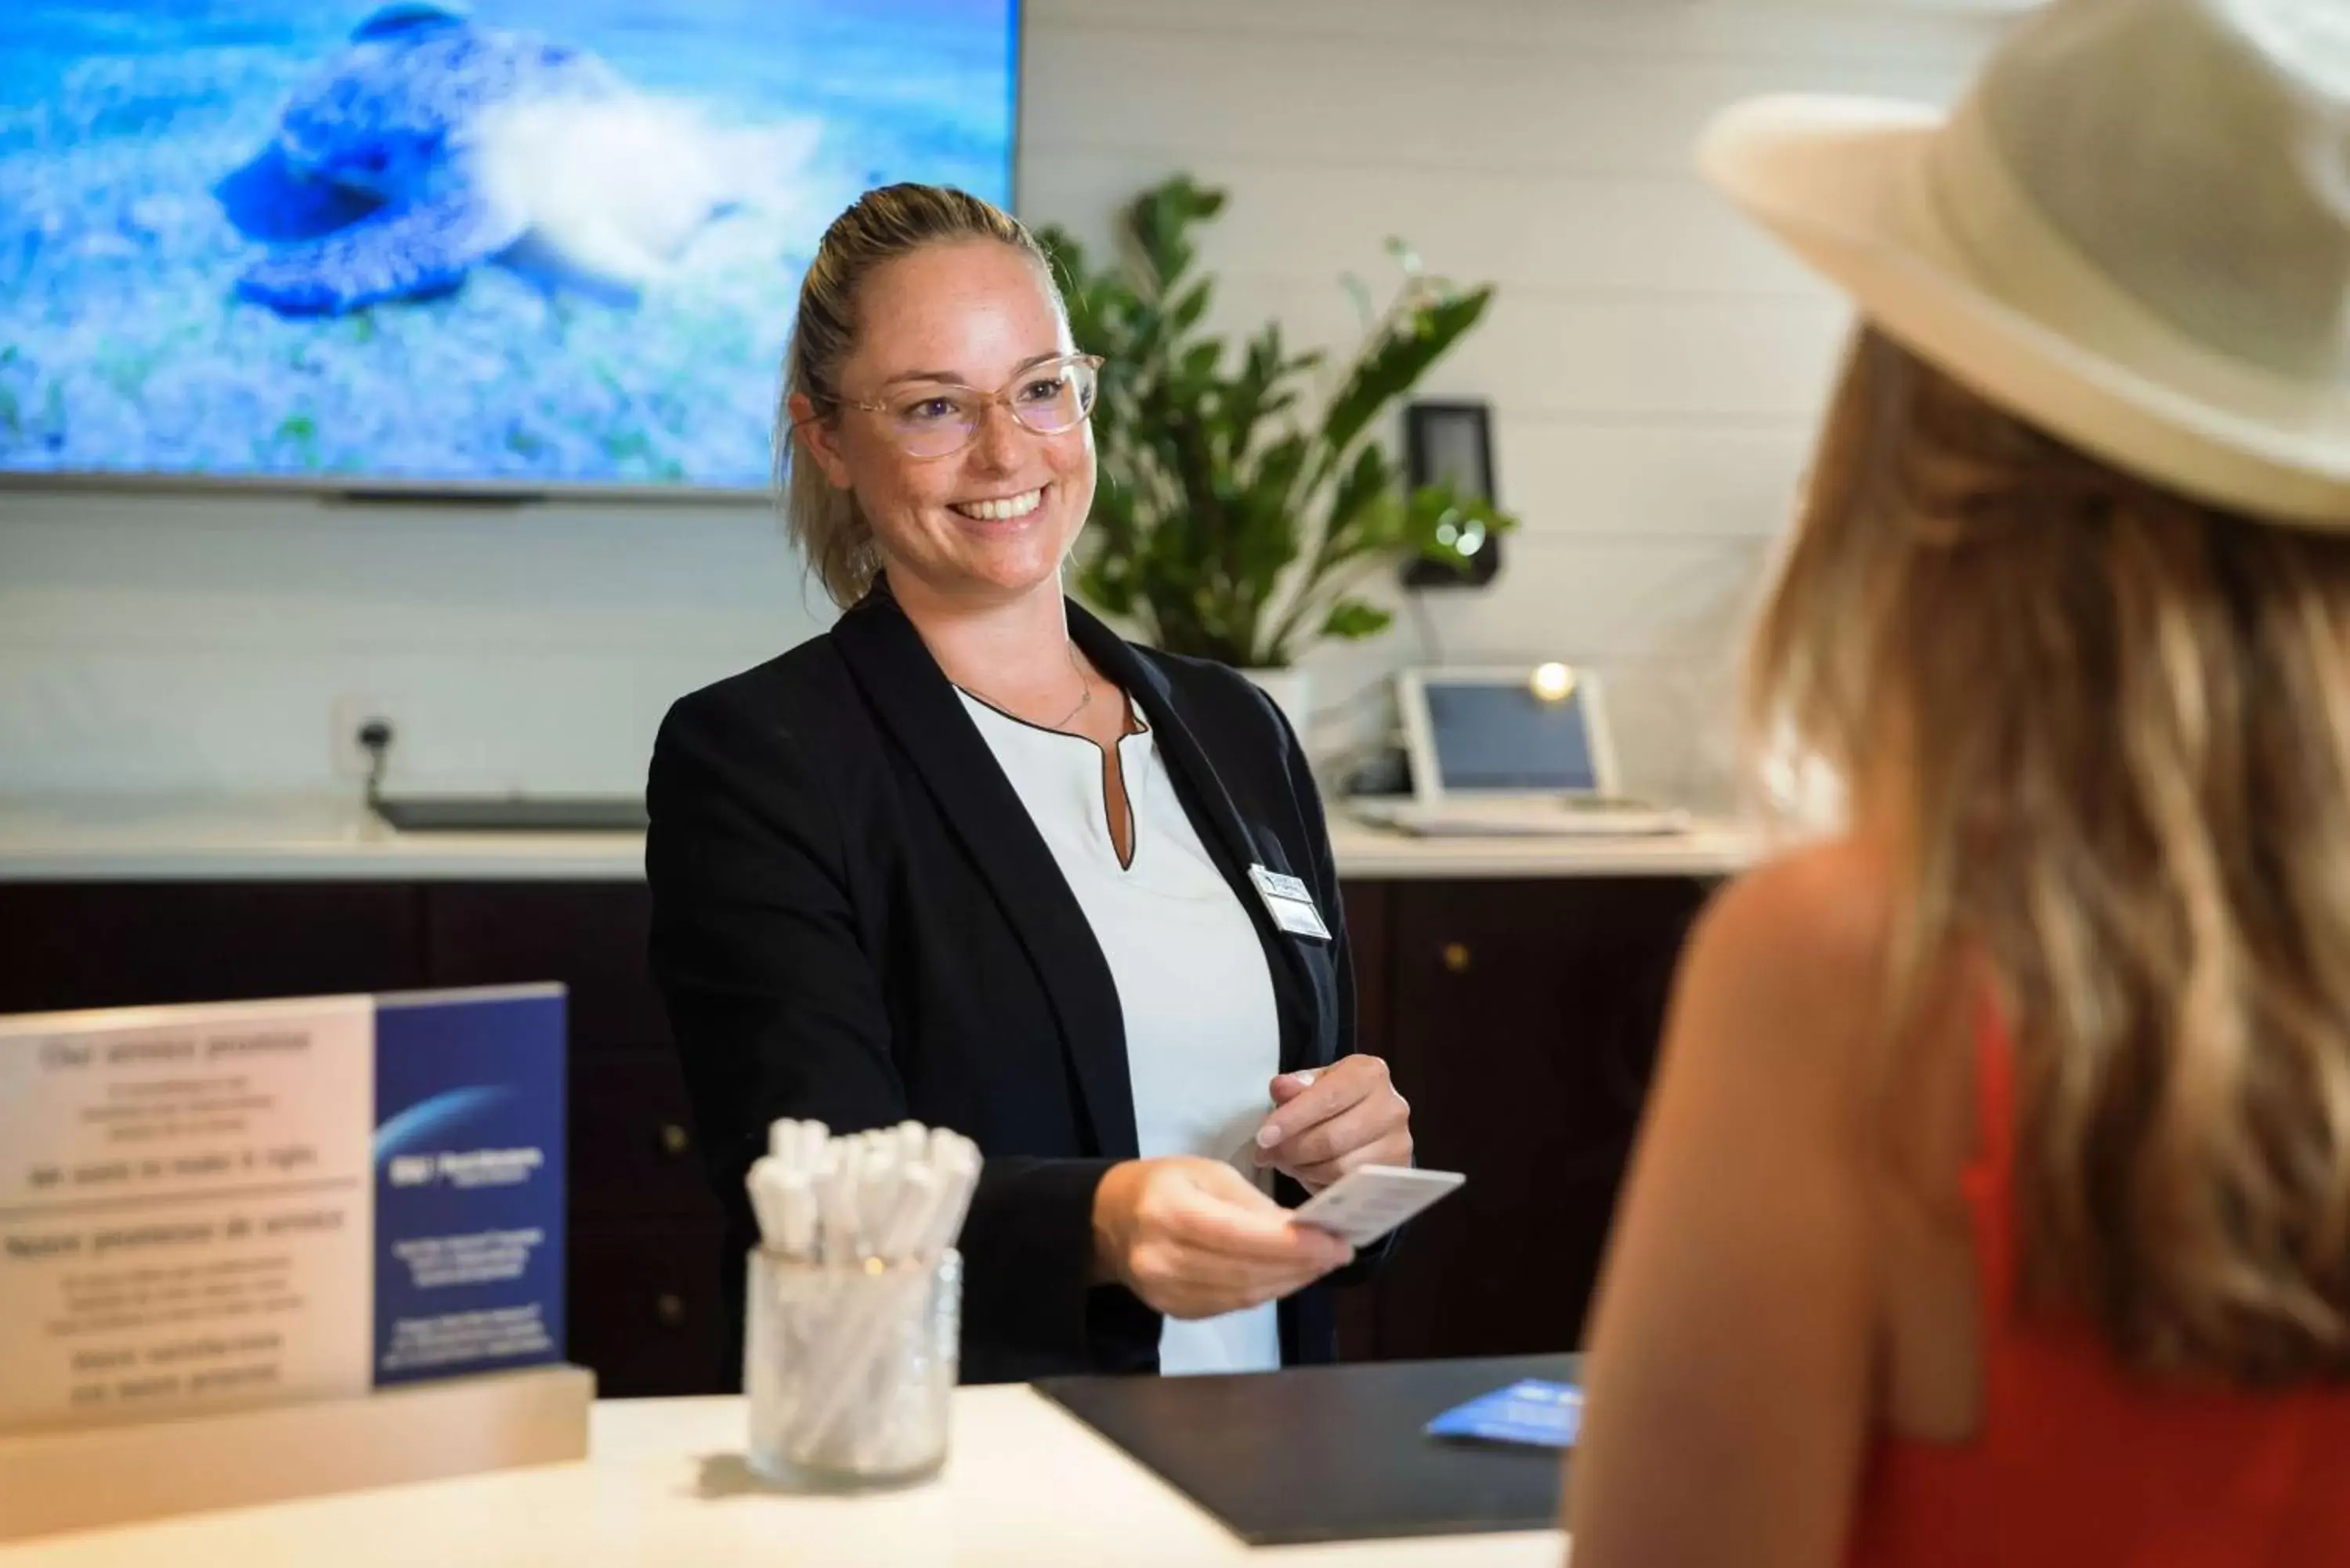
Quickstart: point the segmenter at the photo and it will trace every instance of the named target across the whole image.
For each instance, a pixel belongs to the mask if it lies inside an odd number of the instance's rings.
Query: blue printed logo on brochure
[[[565,1114],[566,1008],[562,988],[546,985],[492,992],[380,997],[376,1019],[376,1293],[374,1382],[380,1386],[560,1360],[564,1340]]]

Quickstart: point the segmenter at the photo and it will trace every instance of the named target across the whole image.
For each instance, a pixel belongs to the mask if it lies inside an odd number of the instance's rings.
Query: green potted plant
[[[1425,272],[1400,243],[1389,242],[1404,276],[1393,303],[1375,315],[1360,285],[1354,285],[1366,336],[1326,401],[1310,410],[1301,400],[1325,356],[1287,351],[1278,324],[1266,324],[1233,355],[1223,339],[1200,328],[1212,298],[1213,278],[1196,275],[1192,230],[1222,211],[1226,195],[1180,174],[1142,193],[1119,213],[1118,259],[1098,266],[1066,232],[1048,226],[1041,236],[1062,270],[1076,344],[1108,359],[1094,419],[1100,478],[1076,584],[1082,596],[1170,651],[1217,659],[1260,678],[1304,729],[1303,692],[1265,677],[1286,670],[1315,639],[1365,639],[1386,628],[1392,615],[1359,595],[1367,576],[1416,555],[1461,566],[1493,535],[1515,524],[1485,501],[1437,483],[1412,490],[1378,437],[1381,419],[1480,318],[1492,296],[1490,286],[1463,289]]]

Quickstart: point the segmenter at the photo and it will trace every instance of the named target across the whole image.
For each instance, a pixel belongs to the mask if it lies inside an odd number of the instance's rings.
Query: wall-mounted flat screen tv
[[[734,493],[764,483],[778,361],[801,274],[825,225],[863,189],[903,180],[951,183],[1008,205],[1015,128],[1016,0],[0,0],[0,478],[255,482],[341,492]]]

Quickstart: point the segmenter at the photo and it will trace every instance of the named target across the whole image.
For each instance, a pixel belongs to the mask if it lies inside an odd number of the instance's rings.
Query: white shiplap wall
[[[1502,497],[1526,521],[1492,590],[1430,596],[1430,624],[1448,659],[1581,658],[1614,673],[1627,766],[1636,786],[1719,800],[1726,774],[1725,676],[1735,632],[1796,474],[1845,324],[1838,304],[1734,220],[1688,172],[1688,146],[1715,107],[1762,90],[1839,90],[1947,99],[1996,33],[1999,6],[1939,0],[1029,0],[1020,182],[1024,214],[1100,237],[1113,206],[1146,182],[1183,168],[1232,193],[1204,252],[1224,278],[1216,319],[1235,332],[1278,315],[1295,339],[1343,344],[1355,330],[1342,273],[1386,285],[1385,236],[1407,235],[1437,271],[1501,286],[1489,321],[1425,389],[1492,401]],[[376,698],[401,721],[401,777],[416,787],[631,788],[639,782],[652,726],[671,696],[806,637],[825,620],[764,512],[750,507],[341,508],[276,499],[0,494],[0,793],[289,790],[331,787],[329,718],[338,697]],[[1335,746],[1376,722],[1374,706],[1342,701],[1422,649],[1408,625],[1379,643],[1313,660],[1335,711],[1316,739]]]
[[[1489,317],[1422,390],[1492,402],[1500,495],[1525,524],[1506,545],[1504,575],[1487,590],[1426,595],[1436,652],[1452,662],[1572,658],[1607,670],[1630,785],[1717,805],[1731,793],[1730,676],[1738,632],[1800,471],[1848,318],[1837,300],[1747,225],[1690,172],[1690,151],[1707,119],[1727,102],[1773,90],[1859,92],[1942,101],[1956,92],[2003,24],[1982,5],[1844,0],[1035,0],[1029,60],[1033,94],[1023,161],[1023,202],[1098,237],[1113,204],[1149,181],[1184,169],[1232,193],[1201,249],[1222,279],[1215,321],[1238,332],[1272,315],[1305,340],[1344,348],[1358,327],[1340,275],[1354,272],[1383,300],[1393,275],[1383,242],[1403,235],[1434,271],[1499,286]],[[1326,751],[1377,726],[1379,676],[1431,650],[1408,619],[1379,644],[1314,655]]]

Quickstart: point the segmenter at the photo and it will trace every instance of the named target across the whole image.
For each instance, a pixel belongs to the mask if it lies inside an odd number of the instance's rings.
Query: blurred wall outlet
[[[330,719],[330,744],[333,773],[338,776],[365,780],[373,766],[373,756],[359,738],[359,732],[369,722],[380,720],[393,727],[395,751],[403,727],[389,703],[378,697],[361,694],[339,696],[332,705]]]

